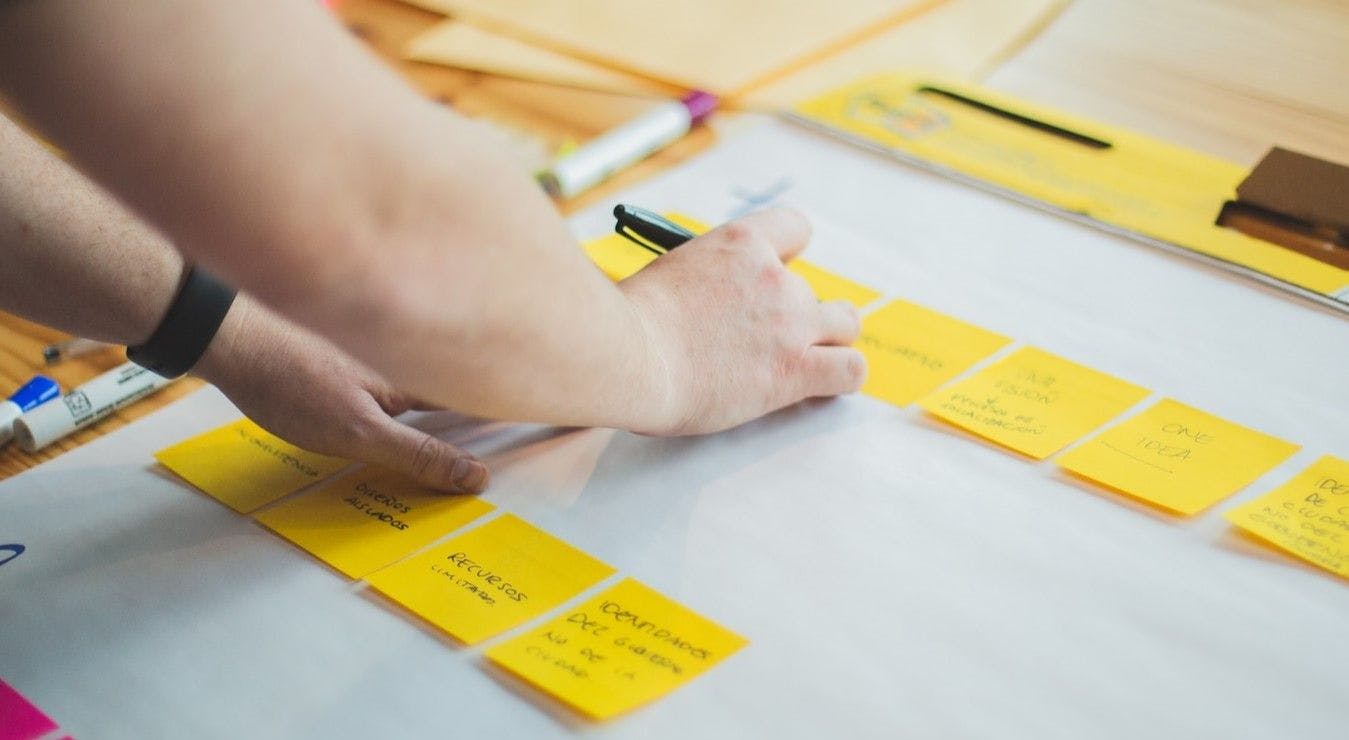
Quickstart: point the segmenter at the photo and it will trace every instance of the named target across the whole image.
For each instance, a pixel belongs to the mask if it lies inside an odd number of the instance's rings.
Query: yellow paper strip
[[[1328,455],[1321,458],[1287,483],[1262,497],[1227,512],[1225,517],[1239,528],[1273,545],[1340,576],[1349,578],[1349,461]]]
[[[430,489],[400,475],[378,468],[367,468],[254,515],[259,522],[350,577],[360,578],[426,545],[443,535],[493,510],[494,506],[477,497],[448,494]]]
[[[1170,399],[1164,399],[1143,412],[1106,431],[1064,455],[1057,463],[1067,470],[1172,511],[1190,516],[1239,490],[1295,453],[1299,446],[1222,419]]]
[[[614,569],[508,513],[504,515],[424,552],[376,572],[367,579],[373,587],[469,646],[508,630],[556,606],[614,573]]]
[[[862,322],[862,333],[856,345],[867,358],[869,370],[862,392],[898,406],[904,406],[929,393],[1010,342],[1008,338],[906,301],[896,300],[867,315]]]
[[[155,452],[155,459],[190,484],[237,511],[247,513],[308,485],[319,481],[347,466],[351,462],[303,450],[272,435],[246,418],[234,422]]]
[[[695,678],[747,644],[746,640],[680,605],[632,579],[626,579],[588,601],[530,631],[488,650],[485,655],[493,662],[590,717],[602,720],[632,709],[665,694]]]
[[[880,147],[901,159],[930,163],[1010,192],[1020,200],[1029,198],[1124,232],[1182,247],[1233,266],[1254,271],[1331,298],[1349,286],[1349,270],[1214,224],[1215,215],[1248,173],[1249,168],[1122,129],[1104,125],[963,82],[916,73],[894,73],[856,81],[796,106],[799,114],[847,138]],[[1108,150],[1083,146],[970,105],[950,93],[1110,143]]]
[[[918,404],[935,416],[999,444],[1037,459],[1046,458],[1124,411],[1148,395],[1148,390],[1033,347],[1025,347],[963,381],[925,397]]]

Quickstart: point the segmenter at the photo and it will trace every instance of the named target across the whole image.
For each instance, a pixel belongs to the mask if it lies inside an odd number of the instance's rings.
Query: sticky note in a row
[[[1180,514],[1193,515],[1240,490],[1294,454],[1299,446],[1226,420],[1171,399],[1163,399],[1142,412],[1097,435],[1062,456],[1057,463],[1066,470]]]
[[[247,513],[325,478],[349,465],[350,461],[321,455],[301,449],[267,432],[250,420],[244,418],[158,451],[154,456],[158,461],[181,478],[236,511]]]
[[[1008,338],[907,301],[893,300],[865,316],[856,346],[868,360],[868,375],[861,392],[898,406],[904,406],[928,394],[1011,342]]]
[[[508,513],[408,557],[409,552],[489,511],[492,506],[475,498],[435,493],[388,474],[369,476],[357,473],[262,512],[257,519],[347,575],[365,578],[375,590],[467,645],[476,644],[540,616],[615,573],[612,567]],[[687,682],[745,643],[738,637],[647,589],[640,590],[642,600],[634,600],[631,593],[602,594],[593,608],[594,619],[610,618],[615,624],[576,628],[576,612],[496,648],[488,656],[548,693],[594,718],[612,716],[655,698]],[[548,642],[554,654],[577,656],[576,668],[603,660],[603,669],[558,672],[560,662],[538,662],[537,640]],[[644,622],[631,615],[633,608],[645,608]],[[627,603],[627,611],[615,614],[615,605]],[[554,641],[571,642],[571,654]]]
[[[421,485],[406,477],[378,467],[366,467],[253,515],[257,521],[349,577],[360,578],[423,547],[494,509],[493,505],[475,496],[450,495]]]
[[[1322,457],[1286,483],[1261,497],[1226,512],[1225,517],[1241,530],[1339,576],[1349,578],[1349,461],[1328,455]]]
[[[896,300],[866,316],[858,346],[868,358],[870,370],[863,392],[899,406],[915,400],[933,416],[1037,460],[1049,457],[1125,411],[1150,394],[1148,390],[1033,347],[1022,348],[964,380],[939,391],[935,389],[1008,344],[1007,338],[914,304]],[[1059,465],[1075,474],[1178,513],[1193,514],[1236,492],[1295,453],[1298,446],[1228,421],[1170,399],[1165,399],[1062,456]]]
[[[744,639],[632,580],[625,580],[536,628],[488,650],[489,659],[590,717],[606,718],[641,705],[688,682],[744,645]],[[615,569],[508,513],[368,576],[374,589],[466,644],[475,644],[526,622],[558,606],[613,574]]]
[[[613,568],[507,512],[484,524],[372,574],[366,579],[376,590],[469,646],[493,637],[559,605],[615,573]]]
[[[585,242],[583,248],[589,257],[611,280],[620,281],[636,273],[656,259],[656,254],[614,233]],[[787,269],[803,278],[820,301],[845,300],[858,307],[868,304],[881,295],[878,291],[850,280],[804,260],[795,259],[787,264]],[[666,213],[665,217],[697,233],[706,232],[706,225],[682,214]]]
[[[375,590],[465,644],[476,644],[539,617],[614,574],[614,568],[507,512],[436,545],[427,545],[495,510],[480,498],[443,494],[385,469],[368,467],[334,479],[255,515],[259,522],[347,576],[366,579]],[[609,717],[648,702],[689,681],[746,644],[743,639],[636,582],[627,579],[555,621],[494,648],[493,661],[592,718]],[[244,419],[161,451],[157,456],[167,467],[233,508],[251,508],[275,500],[347,464],[295,449]],[[539,660],[541,639],[557,660]]]
[[[1147,396],[1148,390],[1033,347],[1023,347],[979,372],[920,400],[919,405],[933,415],[959,427],[1037,460],[1046,458],[1118,415]]]
[[[640,706],[694,679],[745,646],[747,640],[632,579],[625,579],[589,600],[520,635],[488,649],[487,659],[593,719],[605,719]]]

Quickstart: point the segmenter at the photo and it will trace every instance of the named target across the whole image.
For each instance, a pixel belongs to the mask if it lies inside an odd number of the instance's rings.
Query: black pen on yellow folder
[[[659,256],[696,237],[693,232],[652,211],[628,205],[619,204],[614,207],[613,214],[616,220],[615,232]]]

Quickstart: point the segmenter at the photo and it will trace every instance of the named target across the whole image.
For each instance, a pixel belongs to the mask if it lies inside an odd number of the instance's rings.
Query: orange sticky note
[[[424,546],[455,529],[493,510],[494,506],[477,497],[443,493],[426,487],[398,474],[375,467],[368,467],[256,514],[257,521],[350,577],[360,578]]]
[[[1064,455],[1057,463],[1066,470],[1178,513],[1191,515],[1236,492],[1295,453],[1299,446],[1228,421],[1170,399],[1163,399],[1152,407],[1089,440]]]
[[[348,465],[350,461],[317,454],[299,448],[267,432],[251,421],[245,418],[155,452],[155,458],[168,469],[194,486],[237,511],[246,513],[329,476]]]
[[[1023,347],[971,377],[923,398],[919,405],[939,418],[1006,447],[1037,459],[1046,458],[1148,396],[1148,390],[1033,347]]]
[[[665,694],[699,676],[747,644],[746,640],[632,579],[625,579],[588,601],[526,633],[495,646],[485,652],[488,659],[591,718],[604,719],[632,709]]]
[[[1328,455],[1319,459],[1288,482],[1262,497],[1227,512],[1224,517],[1239,528],[1267,542],[1315,565],[1349,579],[1349,461]]]
[[[1009,343],[1008,338],[909,302],[897,300],[888,303],[863,318],[861,335],[855,346],[866,356],[869,370],[861,392],[902,407],[927,394]]]
[[[614,573],[614,569],[513,515],[506,514],[414,556],[376,572],[367,579],[373,587],[466,644],[472,645],[516,626],[556,606]]]

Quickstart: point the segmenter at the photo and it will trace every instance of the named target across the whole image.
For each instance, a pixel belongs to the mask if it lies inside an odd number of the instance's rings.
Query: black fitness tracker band
[[[209,345],[234,301],[236,291],[198,267],[192,265],[181,288],[158,326],[148,340],[141,344],[127,349],[128,359],[162,377],[175,378],[185,373],[193,367]]]

